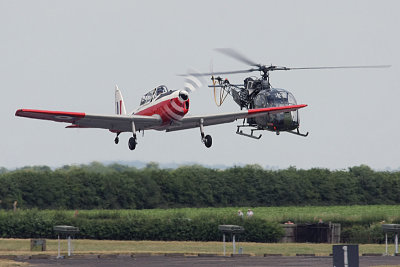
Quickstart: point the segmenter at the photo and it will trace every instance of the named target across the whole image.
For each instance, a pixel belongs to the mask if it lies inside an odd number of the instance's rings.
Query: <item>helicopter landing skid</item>
[[[294,131],[286,131],[289,133],[297,135],[304,137],[307,137],[309,133],[308,131],[306,134],[304,134],[300,133],[298,127],[296,132]]]
[[[261,133],[259,136],[254,136],[253,134],[255,130],[256,130],[258,129],[253,129],[251,130],[251,134],[244,133],[242,130],[239,129],[242,127],[246,127],[244,126],[237,126],[237,129],[236,134],[237,134],[251,138],[256,139],[257,139],[257,140],[261,138],[262,137]]]

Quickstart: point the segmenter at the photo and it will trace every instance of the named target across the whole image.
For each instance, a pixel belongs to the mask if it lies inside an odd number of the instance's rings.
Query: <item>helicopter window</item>
[[[285,90],[281,89],[272,89],[267,96],[267,100],[270,106],[276,106],[291,105],[296,104],[296,100],[295,99],[291,93]]]
[[[252,89],[253,87],[253,80],[254,82],[253,78],[249,77],[244,80],[244,85],[246,89]]]
[[[288,103],[291,105],[296,105],[297,103],[296,99],[294,97],[291,93],[288,93]]]

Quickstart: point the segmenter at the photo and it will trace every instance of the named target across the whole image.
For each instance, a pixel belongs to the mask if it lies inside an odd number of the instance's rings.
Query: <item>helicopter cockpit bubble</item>
[[[255,120],[258,126],[266,129],[279,132],[280,131],[285,131],[297,129],[299,125],[299,117],[297,109],[296,111],[286,112],[284,113],[270,114],[263,116],[256,117]],[[284,106],[293,105],[297,105],[296,99],[294,97],[289,91],[283,89],[273,88],[269,89],[271,90],[263,90],[256,96],[254,100],[254,104],[255,108],[277,107]]]

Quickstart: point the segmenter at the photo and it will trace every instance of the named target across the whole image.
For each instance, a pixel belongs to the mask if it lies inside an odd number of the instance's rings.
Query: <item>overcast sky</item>
[[[80,164],[95,161],[154,161],[162,163],[177,163],[194,162],[210,165],[260,164],[260,166],[344,169],[365,163],[375,169],[400,168],[399,122],[400,74],[399,1],[159,1],[1,1],[0,3],[0,123],[0,166],[11,168],[33,165],[61,166],[65,164]],[[114,87],[117,83],[124,96],[126,107],[131,111],[138,107],[142,94],[163,83],[170,89],[183,89],[183,79],[175,75],[192,68],[208,73],[212,59],[214,71],[246,69],[246,65],[212,50],[221,47],[232,47],[256,62],[291,67],[316,66],[392,64],[390,69],[334,70],[314,70],[271,73],[271,82],[274,87],[287,89],[293,93],[299,104],[309,104],[300,113],[302,131],[311,133],[305,138],[285,133],[278,136],[267,131],[259,141],[235,134],[236,123],[206,127],[205,132],[213,137],[213,145],[209,150],[201,143],[199,128],[171,133],[151,131],[139,136],[136,151],[129,151],[127,143],[131,133],[121,134],[119,145],[114,144],[114,134],[101,129],[64,129],[67,124],[14,117],[17,108],[29,108],[107,114],[114,114]],[[191,114],[197,115],[240,110],[230,98],[219,108],[214,104],[212,91],[204,86],[191,95]],[[247,75],[230,75],[229,80],[240,84]]]

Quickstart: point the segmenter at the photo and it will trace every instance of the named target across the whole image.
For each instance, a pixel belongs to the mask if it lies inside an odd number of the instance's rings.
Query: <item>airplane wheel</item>
[[[128,145],[130,150],[134,150],[136,146],[136,142],[135,138],[131,137],[129,140]]]
[[[204,141],[204,143],[207,148],[211,147],[212,143],[212,137],[210,135],[206,135]]]
[[[119,137],[116,137],[114,141],[116,145],[117,144],[119,143]]]

